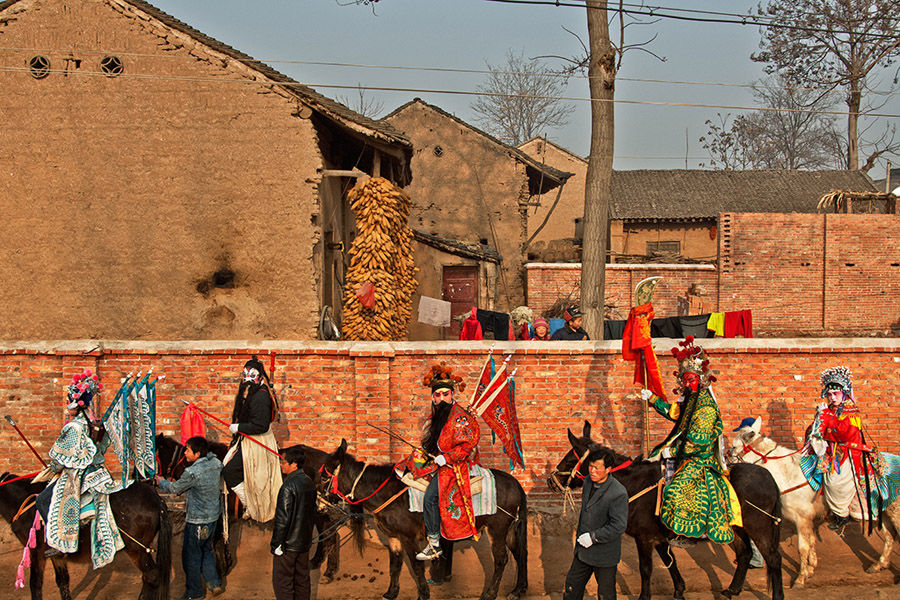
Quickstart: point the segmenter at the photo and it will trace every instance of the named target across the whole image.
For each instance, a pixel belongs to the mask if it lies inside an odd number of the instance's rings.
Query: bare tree
[[[798,87],[780,75],[768,79],[752,89],[761,110],[731,118],[730,114],[717,113],[717,120],[707,120],[708,131],[699,140],[710,155],[710,166],[719,169],[811,169],[844,167],[842,137],[836,126],[836,117],[828,113],[838,101],[833,94],[821,94],[818,90]]]
[[[526,59],[523,53],[508,50],[504,65],[487,65],[489,72],[486,82],[476,88],[485,95],[478,97],[470,106],[477,116],[476,121],[480,126],[506,143],[517,146],[550,128],[564,127],[575,107],[571,104],[565,103],[558,98],[565,90],[566,78],[542,64],[537,59]]]
[[[373,119],[377,119],[384,108],[383,102],[366,97],[364,88],[358,83],[357,88],[358,96],[354,98],[341,95],[335,99],[358,113],[366,117]]]
[[[848,109],[846,144],[847,164],[850,169],[859,169],[859,116],[864,113],[863,96],[870,91],[866,84],[876,68],[888,67],[900,52],[900,0],[771,0],[757,8],[758,15],[772,23],[762,29],[761,52],[750,56],[754,61],[767,63],[767,72],[781,72],[801,86],[844,90]],[[874,167],[874,160],[886,150],[884,144],[893,145],[891,137],[882,139],[863,169]]]

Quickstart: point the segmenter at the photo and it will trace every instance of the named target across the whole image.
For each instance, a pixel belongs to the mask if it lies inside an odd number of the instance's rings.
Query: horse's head
[[[760,432],[762,423],[761,417],[757,417],[752,423],[742,424],[742,426],[735,431],[729,450],[728,462],[744,462],[747,454],[752,451],[753,445],[763,438]]]
[[[338,447],[334,452],[323,455],[321,467],[318,470],[320,474],[320,478],[318,482],[317,489],[323,497],[334,497],[332,490],[336,489],[342,463],[349,456],[347,452],[348,442],[343,437]]]
[[[587,472],[586,455],[595,444],[591,437],[591,423],[585,420],[581,437],[575,436],[570,429],[567,429],[568,438],[571,448],[558,463],[547,480],[551,490],[562,492],[565,488],[574,489],[580,487]]]

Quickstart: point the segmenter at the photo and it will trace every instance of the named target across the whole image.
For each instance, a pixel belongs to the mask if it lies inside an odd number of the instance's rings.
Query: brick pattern
[[[282,418],[274,430],[281,446],[300,442],[326,449],[335,448],[344,437],[355,455],[374,462],[399,461],[409,448],[368,426],[367,422],[389,427],[410,440],[418,440],[431,398],[420,380],[428,365],[445,360],[471,384],[487,355],[489,344],[335,344],[304,348],[273,342],[267,345],[277,353],[276,386],[281,399]],[[88,367],[98,371],[106,385],[99,409],[105,409],[122,374],[151,367],[167,377],[158,384],[158,430],[177,436],[184,398],[228,421],[241,367],[251,353],[269,353],[247,347],[180,344],[122,344],[103,352],[74,344],[67,350],[21,344],[0,349],[0,413],[12,415],[42,454],[46,453],[63,424],[63,389],[70,376]],[[719,382],[715,386],[727,431],[748,415],[764,417],[764,431],[791,447],[810,421],[818,399],[820,370],[838,364],[850,366],[869,435],[884,451],[900,452],[895,429],[900,403],[900,382],[893,374],[900,359],[900,344],[888,340],[880,348],[874,342],[820,339],[811,341],[720,340],[706,343]],[[511,354],[510,366],[517,369],[517,399],[527,468],[516,473],[536,506],[558,505],[545,483],[547,474],[567,449],[566,428],[580,431],[585,418],[593,422],[595,435],[623,453],[636,454],[643,450],[645,410],[631,381],[632,369],[621,360],[616,342],[588,344],[495,344],[497,360]],[[0,471],[29,472],[38,465],[10,427],[0,428]],[[491,446],[489,429],[483,426],[480,448],[484,464],[508,470],[509,463],[498,444]],[[650,420],[653,443],[663,438],[670,425],[654,413]],[[675,365],[664,346],[657,349],[667,382]],[[210,437],[226,441],[228,434],[210,422]],[[460,396],[468,402],[471,387]]]

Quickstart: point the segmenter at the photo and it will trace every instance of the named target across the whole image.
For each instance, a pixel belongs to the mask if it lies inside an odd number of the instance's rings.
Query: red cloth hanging
[[[724,337],[729,338],[740,336],[747,338],[753,338],[752,327],[752,314],[751,310],[726,312],[724,318]]]
[[[477,308],[473,307],[470,315],[463,323],[460,332],[459,340],[482,340],[483,338],[482,328],[476,316]]]
[[[648,303],[631,309],[623,334],[622,357],[628,361],[634,361],[635,365],[634,383],[640,384],[651,391],[658,397],[665,400],[666,396],[662,383],[657,358],[653,350],[650,328],[650,324],[654,317],[652,304]]]
[[[195,410],[192,405],[187,405],[184,410],[180,418],[181,436],[181,444],[184,445],[188,439],[195,436],[206,437],[205,423],[202,416],[199,411]]]

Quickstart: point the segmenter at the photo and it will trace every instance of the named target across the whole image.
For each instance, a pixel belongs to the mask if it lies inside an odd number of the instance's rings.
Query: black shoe
[[[838,533],[838,534],[842,534],[845,526],[852,519],[848,516],[842,517],[832,514],[830,521],[828,524],[828,528]]]

